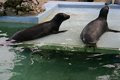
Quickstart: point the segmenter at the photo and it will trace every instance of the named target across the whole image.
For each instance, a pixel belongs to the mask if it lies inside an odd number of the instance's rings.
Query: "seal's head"
[[[56,14],[54,18],[52,20],[59,22],[64,22],[62,21],[66,20],[70,18],[70,15],[63,13],[59,13],[57,14]]]
[[[99,17],[101,17],[107,19],[108,11],[109,13],[109,5],[108,7],[107,5],[103,7],[100,11]]]

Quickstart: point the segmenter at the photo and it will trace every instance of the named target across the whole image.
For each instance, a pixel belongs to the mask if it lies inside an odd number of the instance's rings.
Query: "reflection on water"
[[[3,80],[8,80],[11,76],[12,78],[12,74],[14,74],[10,71],[14,68],[14,61],[13,63],[15,56],[14,57],[15,53],[13,52],[9,52],[9,48],[7,47],[0,47],[0,79]]]
[[[5,52],[0,54],[0,56],[3,55],[5,55],[0,58],[0,62],[4,62],[2,63],[4,64],[0,63],[1,66],[0,69],[1,70],[0,75],[0,79],[5,80],[119,80],[120,78],[120,66],[119,61],[120,63],[120,59],[119,55],[109,54],[104,55],[100,54],[77,54],[77,53],[74,55],[66,55],[63,53],[56,53],[53,51],[54,52],[49,53],[48,51],[47,57],[43,57],[46,56],[46,52],[45,55],[40,55],[45,53],[33,54],[30,49],[16,48],[8,48]],[[0,48],[1,50],[2,52],[3,48]],[[50,54],[52,53],[52,55]],[[10,57],[7,57],[8,56]]]

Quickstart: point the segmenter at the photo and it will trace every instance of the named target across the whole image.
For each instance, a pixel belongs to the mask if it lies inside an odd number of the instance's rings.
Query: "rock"
[[[8,8],[5,9],[5,12],[7,16],[16,16],[17,14],[17,13],[16,9],[8,7]]]
[[[21,11],[18,11],[18,15],[23,16],[21,15],[25,15],[25,13]]]
[[[4,13],[4,9],[5,10],[2,2],[0,2],[0,16],[6,15]]]
[[[31,1],[26,1],[28,2],[23,2],[22,1],[21,6],[17,7],[18,12],[19,11],[23,11],[21,12],[26,13],[33,15],[33,14],[37,14],[46,10],[42,8],[41,4],[35,5],[37,4],[35,4]],[[22,15],[20,14],[18,13],[18,15]]]
[[[4,4],[4,8],[5,8],[9,7],[16,8],[16,6],[21,4],[23,1],[24,0],[7,0]]]
[[[25,9],[25,11],[33,11],[36,6],[33,2],[29,1],[27,2],[22,2],[21,4],[21,8]]]
[[[44,5],[44,0],[6,0],[8,1],[4,2],[3,7],[0,7],[0,15],[5,14],[9,16],[22,15],[24,15],[29,14],[30,16],[30,14],[33,15],[37,14],[46,10],[43,8],[42,7],[43,3]]]

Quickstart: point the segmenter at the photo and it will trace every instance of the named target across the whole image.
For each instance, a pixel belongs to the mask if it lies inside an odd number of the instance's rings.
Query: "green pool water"
[[[90,53],[79,53],[79,55],[76,51],[74,54],[72,52],[56,51],[39,51],[38,53],[37,49],[32,50],[28,48],[25,48],[21,46],[15,47],[17,46],[0,46],[0,80],[119,80],[120,78],[120,55],[118,54],[102,54],[94,53],[96,54]],[[9,23],[0,23],[1,27],[0,28],[1,32],[0,41],[2,41],[6,39],[10,36],[15,32],[24,28],[34,25],[35,24],[27,24]]]

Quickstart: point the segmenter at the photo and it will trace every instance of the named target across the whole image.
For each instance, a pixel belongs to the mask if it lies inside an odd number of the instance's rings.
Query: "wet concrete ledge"
[[[78,28],[74,29],[73,31],[68,29],[69,30],[65,33],[61,35],[61,34],[52,35],[42,38],[31,41],[25,42],[24,41],[22,45],[18,45],[20,46],[32,49],[34,49],[33,47],[36,47],[34,48],[41,52],[41,50],[46,51],[61,51],[69,53],[73,52],[72,53],[76,52],[74,53],[86,53],[84,48],[84,44],[80,41],[79,40],[78,38],[73,35],[75,29],[75,32]],[[54,11],[58,10],[62,8],[63,12],[65,11],[64,8],[91,8],[90,10],[92,10],[92,8],[94,8],[93,11],[94,11],[98,8],[100,8],[104,6],[104,3],[100,3],[94,2],[95,3],[81,2],[61,2],[63,1],[59,2],[60,1],[56,2],[52,1],[53,2],[49,2],[44,5],[46,7],[46,11],[41,14],[40,14],[36,16],[17,17],[13,16],[12,17],[10,16],[6,16],[0,17],[0,21],[3,22],[11,22],[28,23],[39,23],[44,21],[48,16],[53,14],[54,12]],[[109,38],[109,39],[104,40],[103,38],[102,41],[102,47],[98,47],[95,52],[94,50],[93,52],[93,48],[88,49],[87,52],[90,53],[120,53],[119,40],[119,38],[118,37],[115,41],[117,43],[111,43],[114,44],[116,45],[106,45],[105,43],[107,42],[104,41],[108,41],[107,44],[108,42],[109,44],[109,40],[113,40],[114,41],[114,39],[110,37]],[[118,10],[119,7],[120,9],[120,6],[118,5],[110,5],[110,8],[113,8]],[[8,25],[6,23],[2,23],[1,27]],[[67,29],[67,26],[65,27],[61,27],[62,30]],[[72,34],[73,37],[67,38]],[[67,41],[71,39],[72,40],[72,44],[70,41]],[[118,36],[119,37],[116,33],[116,35],[111,34],[114,36]],[[9,26],[10,28],[10,24],[8,24]],[[67,24],[70,22],[68,20],[68,23]],[[91,11],[87,11],[90,12],[91,12]],[[69,27],[71,26],[72,27],[69,23],[70,26]],[[76,33],[75,35],[77,36]],[[71,10],[73,9],[69,9]],[[73,24],[72,22],[71,24]],[[13,23],[12,25],[14,25]],[[26,23],[25,25],[27,25]],[[19,27],[18,25],[17,27]],[[117,45],[115,44],[118,44],[118,45]],[[115,21],[116,23],[116,20]],[[113,21],[112,22],[113,24]],[[78,36],[79,38],[79,35]]]
[[[53,12],[55,12],[53,11],[60,7],[61,8],[100,8],[104,6],[104,3],[102,2],[70,2],[56,1],[49,1],[49,2],[44,5],[44,6],[46,9],[46,11],[35,16],[1,16],[0,18],[0,22],[12,22],[27,23],[40,23],[41,22]],[[116,9],[120,8],[120,6],[118,5],[110,5],[111,8],[115,8]]]

